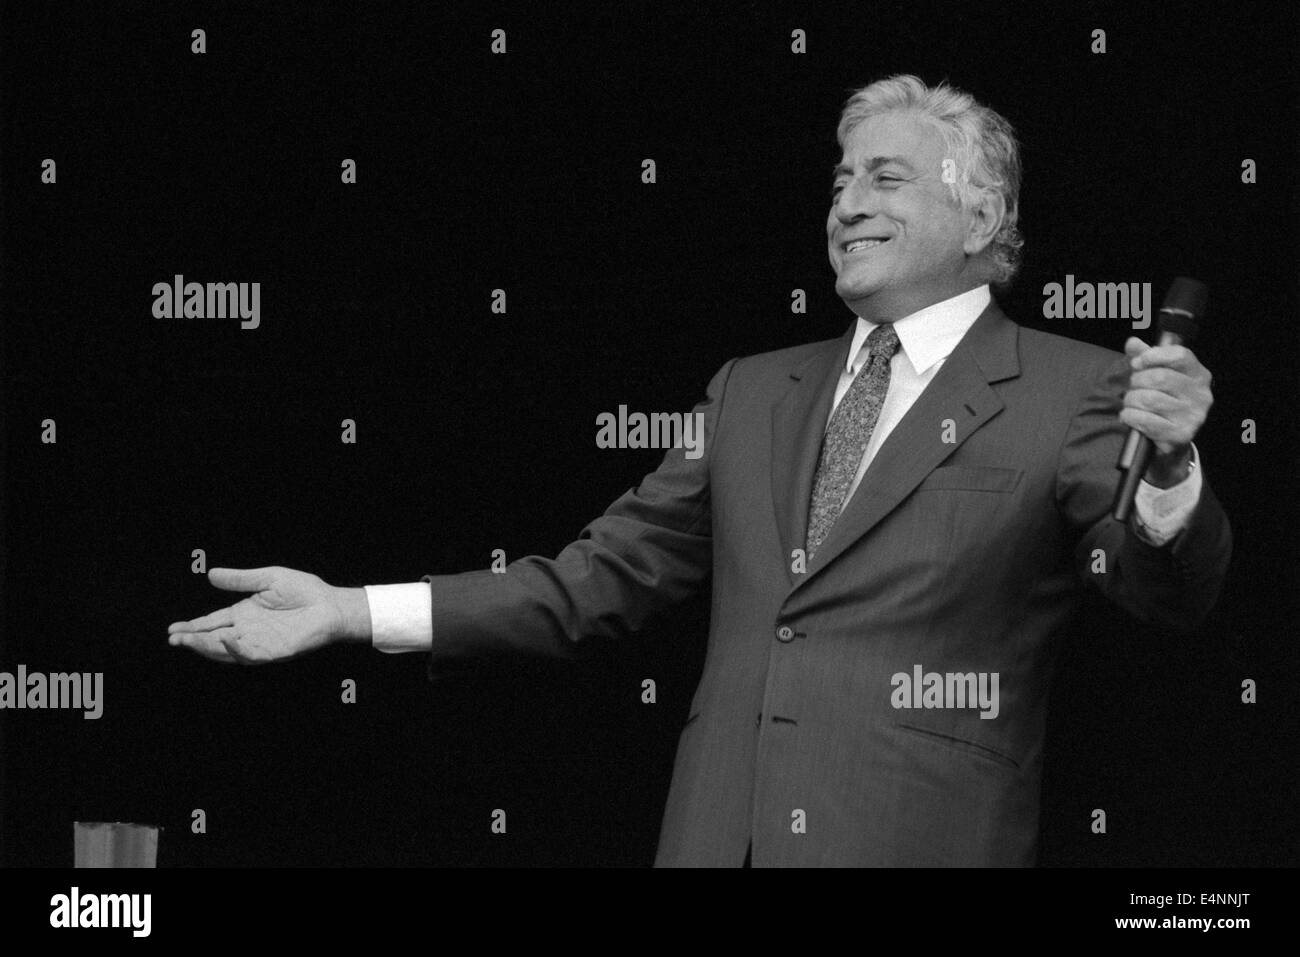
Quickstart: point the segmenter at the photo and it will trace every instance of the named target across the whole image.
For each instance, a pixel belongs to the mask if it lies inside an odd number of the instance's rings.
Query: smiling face
[[[829,259],[837,275],[836,291],[855,313],[873,322],[892,321],[985,282],[972,256],[987,244],[971,236],[972,213],[962,211],[942,178],[945,146],[935,124],[914,114],[895,112],[870,117],[854,127],[845,139],[843,157],[833,180],[832,203],[827,222]]]

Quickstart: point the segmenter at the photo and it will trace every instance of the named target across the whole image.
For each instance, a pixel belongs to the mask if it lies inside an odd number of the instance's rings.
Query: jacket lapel
[[[790,373],[798,382],[774,410],[772,421],[772,490],[792,588],[798,588],[873,528],[966,440],[1004,407],[990,383],[1018,376],[1017,327],[991,301],[877,452],[860,485],[802,575],[790,571],[792,549],[804,548],[812,483],[834,391],[856,323],[840,339]],[[954,422],[955,441],[944,442],[944,420]]]
[[[771,424],[771,443],[772,453],[771,486],[779,533],[784,551],[786,572],[793,587],[802,576],[791,571],[794,549],[805,547],[812,482],[839,374],[845,363],[856,325],[856,320],[842,336],[791,370],[789,374],[794,383],[773,410]]]

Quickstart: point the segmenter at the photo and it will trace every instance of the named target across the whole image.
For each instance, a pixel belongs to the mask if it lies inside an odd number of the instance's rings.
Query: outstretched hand
[[[208,571],[209,581],[220,590],[254,593],[237,603],[192,620],[168,625],[169,645],[187,647],[208,658],[227,663],[260,664],[293,658],[344,638],[345,624],[337,589],[313,574],[277,566],[251,569],[213,568]]]

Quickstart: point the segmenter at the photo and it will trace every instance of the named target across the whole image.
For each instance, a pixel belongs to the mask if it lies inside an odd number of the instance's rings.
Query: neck
[[[922,289],[896,290],[883,290],[860,299],[844,300],[847,306],[862,319],[875,324],[897,321],[936,303],[941,302],[986,284],[989,277],[971,272],[965,272],[944,284],[927,286]]]

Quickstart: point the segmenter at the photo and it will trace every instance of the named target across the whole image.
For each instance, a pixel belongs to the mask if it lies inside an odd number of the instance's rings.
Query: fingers
[[[215,567],[208,570],[209,582],[216,587],[225,590],[249,592],[256,592],[270,587],[275,574],[280,570],[276,567],[266,567],[250,569],[239,569]]]
[[[1125,425],[1140,432],[1153,442],[1162,453],[1176,447],[1178,443],[1174,435],[1174,426],[1169,420],[1157,414],[1141,409],[1126,407],[1120,411],[1118,418]]]
[[[208,575],[211,584],[224,590],[248,592],[257,592],[270,587],[275,574],[281,570],[277,566],[251,569],[237,569],[216,567],[209,570]],[[208,632],[214,629],[231,627],[234,623],[235,606],[233,605],[191,620],[174,622],[168,626],[169,634],[180,632]]]
[[[209,659],[229,664],[263,664],[270,660],[264,651],[255,649],[241,640],[237,630],[232,628],[224,628],[202,633],[175,633],[168,638],[171,646],[186,647]]]
[[[1191,375],[1201,368],[1199,361],[1189,348],[1181,345],[1159,345],[1147,348],[1141,340],[1131,336],[1125,343],[1125,352],[1129,359],[1131,368],[1135,371],[1155,367],[1163,367],[1175,370]]]
[[[1151,440],[1161,452],[1169,452],[1189,445],[1195,433],[1195,428],[1190,428],[1178,421],[1145,409],[1126,406],[1120,410],[1118,417],[1121,423],[1141,433]]]
[[[1210,386],[1211,376],[1190,351],[1180,346],[1155,347],[1139,353],[1140,340],[1133,336],[1125,343],[1132,368],[1129,378],[1129,388],[1124,397],[1124,405],[1162,415],[1174,421],[1181,431],[1191,428],[1192,434],[1204,421],[1214,398]]]
[[[1124,423],[1142,432],[1152,439],[1179,444],[1190,443],[1205,420],[1214,400],[1207,387],[1180,372],[1165,368],[1150,368],[1132,374],[1130,388],[1123,397],[1123,409],[1154,415],[1159,421],[1145,419],[1139,416],[1137,422],[1120,415]]]
[[[207,632],[220,628],[228,628],[234,625],[234,606],[230,606],[189,621],[174,622],[168,626],[168,635],[180,632]]]
[[[1172,420],[1175,414],[1185,408],[1185,403],[1178,398],[1166,392],[1152,389],[1132,389],[1124,395],[1124,406],[1160,415]]]
[[[207,658],[224,663],[232,664],[238,661],[227,648],[222,639],[232,640],[234,633],[233,629],[224,629],[219,631],[200,633],[179,633],[171,635],[168,640],[169,645],[176,647],[186,647]]]
[[[1147,368],[1131,373],[1129,381],[1129,389],[1149,389],[1174,394],[1196,388],[1195,381],[1184,373],[1165,367]]]

